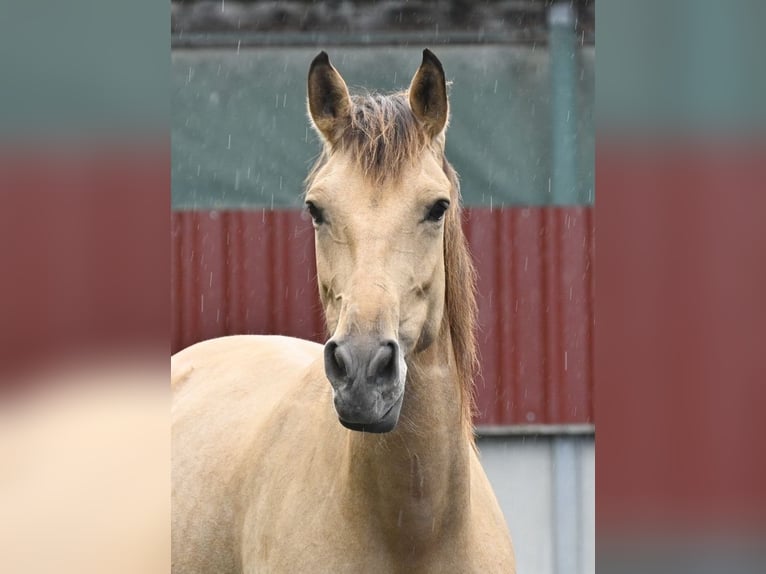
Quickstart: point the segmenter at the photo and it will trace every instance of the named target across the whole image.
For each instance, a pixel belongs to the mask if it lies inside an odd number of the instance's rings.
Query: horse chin
[[[376,422],[368,423],[354,423],[345,421],[339,417],[339,421],[342,425],[350,430],[368,433],[386,433],[392,431],[396,427],[400,413],[404,394],[402,394],[392,405],[382,418]]]

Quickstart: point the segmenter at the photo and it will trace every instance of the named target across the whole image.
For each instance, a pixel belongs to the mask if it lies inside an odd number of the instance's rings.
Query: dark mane
[[[446,285],[445,294],[445,315],[449,324],[452,343],[458,374],[461,380],[461,398],[464,423],[472,433],[472,420],[475,406],[473,381],[478,365],[478,357],[476,343],[476,327],[478,311],[476,300],[476,273],[462,226],[462,207],[459,183],[457,174],[442,152],[443,168],[451,183],[452,204],[457,208],[448,210],[445,224],[444,249]]]
[[[476,274],[463,231],[459,181],[457,175],[444,154],[444,133],[432,139],[428,137],[410,108],[406,91],[390,95],[371,94],[352,97],[351,120],[334,145],[326,142],[320,156],[307,177],[306,188],[310,186],[317,173],[337,150],[350,154],[364,175],[373,182],[397,178],[406,162],[411,162],[418,158],[426,147],[431,146],[441,158],[444,171],[450,182],[453,208],[447,212],[444,231],[445,287],[445,321],[449,329],[458,376],[461,383],[461,399],[464,427],[468,432],[472,432],[472,419],[474,408],[474,393],[473,378],[478,364],[475,333],[477,314],[475,287]]]

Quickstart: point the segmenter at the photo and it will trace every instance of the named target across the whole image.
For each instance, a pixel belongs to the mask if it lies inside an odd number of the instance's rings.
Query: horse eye
[[[430,208],[428,213],[425,219],[429,221],[436,222],[441,221],[444,215],[450,204],[448,200],[439,200]]]
[[[307,209],[312,218],[314,223],[318,225],[324,222],[322,210],[316,206],[313,202],[307,200],[306,205]]]

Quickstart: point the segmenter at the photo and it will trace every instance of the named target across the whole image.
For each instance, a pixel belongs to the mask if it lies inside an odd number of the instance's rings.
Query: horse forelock
[[[439,157],[445,174],[450,181],[453,209],[449,210],[445,223],[444,248],[445,270],[445,320],[449,328],[456,364],[457,374],[461,383],[461,399],[464,427],[467,432],[472,433],[472,418],[474,411],[474,378],[478,365],[475,330],[477,318],[476,291],[476,273],[462,229],[459,180],[455,171],[447,160],[444,151],[445,138],[443,133],[435,138],[429,137],[411,110],[406,91],[388,95],[372,94],[352,96],[353,106],[350,121],[335,144],[326,142],[320,156],[306,178],[306,190],[310,187],[317,174],[338,151],[350,155],[365,177],[373,184],[398,178],[405,164],[415,162],[429,145]]]
[[[413,162],[420,157],[424,149],[430,145],[443,149],[443,136],[431,140],[413,113],[408,102],[407,91],[385,95],[373,93],[351,96],[352,107],[350,116],[337,141],[332,143],[326,141],[321,155],[309,174],[306,183],[308,187],[318,171],[323,167],[335,152],[347,153],[358,166],[362,174],[372,183],[379,183],[385,180],[394,180],[398,178],[404,165]]]

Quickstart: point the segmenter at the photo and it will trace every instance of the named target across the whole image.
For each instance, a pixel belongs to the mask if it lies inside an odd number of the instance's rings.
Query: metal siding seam
[[[318,303],[318,290],[312,276],[310,263],[313,259],[313,228],[305,219],[300,211],[293,214],[293,230],[297,243],[300,247],[300,255],[294,259],[295,275],[295,283],[301,287],[294,293],[294,299],[296,306],[300,305],[300,313],[299,318],[302,331],[306,339],[316,340],[318,334],[314,325],[315,310]]]
[[[588,289],[587,275],[585,271],[587,254],[586,226],[581,207],[562,210],[565,223],[562,227],[562,282],[559,296],[562,303],[562,351],[564,355],[564,368],[562,381],[565,389],[564,397],[565,411],[562,415],[564,422],[587,420],[588,412],[587,405],[588,381],[585,377],[588,350],[585,345],[587,341],[588,317],[584,312]]]
[[[277,332],[277,316],[275,308],[276,292],[278,288],[276,263],[274,254],[276,249],[276,237],[272,232],[272,228],[274,221],[274,216],[273,212],[264,210],[264,225],[262,231],[265,240],[264,244],[265,252],[265,264],[261,271],[269,286],[266,297],[264,301],[266,310],[267,323],[262,328],[267,332]]]
[[[171,291],[170,295],[172,315],[171,318],[171,351],[180,348],[182,344],[183,320],[185,316],[182,305],[183,301],[179,294],[183,288],[183,283],[182,274],[183,268],[180,262],[181,250],[181,215],[176,212],[171,212],[171,256],[170,260],[171,266]]]
[[[289,250],[289,244],[286,234],[286,214],[283,210],[273,212],[275,223],[273,230],[275,237],[275,244],[277,247],[275,251],[276,258],[275,263],[275,275],[277,279],[277,287],[275,290],[275,295],[274,304],[276,308],[278,318],[277,323],[282,329],[290,329],[291,310],[288,299],[289,281],[289,262],[288,258]]]
[[[235,303],[232,309],[234,316],[232,327],[233,332],[238,333],[243,333],[247,331],[245,307],[247,298],[246,293],[246,255],[244,233],[244,221],[245,214],[238,210],[234,215],[233,219],[235,227],[233,230],[233,240],[232,244],[235,251],[234,264],[236,267],[236,273],[231,283],[233,287],[233,292]]]
[[[508,265],[503,265],[501,255],[505,241],[505,221],[502,209],[490,210],[490,215],[494,223],[495,237],[490,250],[492,263],[495,269],[493,301],[495,305],[495,310],[492,314],[494,336],[491,337],[495,348],[494,357],[495,361],[494,400],[494,420],[498,422],[505,420],[505,412],[510,410],[506,405],[510,406],[511,397],[508,397],[507,388],[513,384],[513,358],[511,358],[513,341],[506,328],[510,326],[505,313],[506,309],[506,299],[498,295],[505,293],[504,285],[507,272],[510,270]],[[510,342],[511,348],[507,345]]]
[[[586,421],[591,422],[595,421],[594,381],[594,363],[595,359],[594,355],[595,347],[594,342],[595,318],[594,314],[595,300],[595,273],[594,268],[595,260],[595,238],[594,217],[593,208],[585,209],[587,225],[587,257],[586,270],[588,277],[588,296],[586,300],[586,309],[588,336],[587,341],[588,349],[586,374],[588,385],[588,411]]]
[[[270,262],[270,239],[266,222],[266,210],[259,212],[247,212],[248,228],[252,234],[248,243],[247,255],[248,303],[246,314],[248,328],[247,333],[262,333],[269,332],[271,328],[270,305],[272,286],[271,273],[267,272],[271,267]]]
[[[552,303],[555,309],[554,317],[555,327],[553,331],[555,343],[553,353],[556,366],[556,376],[555,381],[557,396],[557,403],[555,413],[550,420],[566,421],[567,399],[566,374],[567,362],[564,352],[565,339],[564,332],[566,327],[563,292],[563,274],[564,267],[563,254],[564,220],[566,216],[562,208],[558,207],[550,207],[555,222],[554,248],[554,255],[555,275],[556,279],[552,293]]]
[[[559,397],[558,392],[558,370],[556,337],[558,329],[556,299],[555,295],[557,283],[556,236],[555,213],[549,208],[543,208],[543,222],[542,233],[544,249],[543,255],[544,261],[544,282],[542,286],[545,336],[545,377],[544,381],[546,410],[543,422],[548,423],[557,421]]]
[[[494,236],[494,231],[491,218],[484,218],[484,210],[478,208],[471,211],[469,221],[469,236],[475,265],[477,273],[477,299],[479,307],[478,312],[477,341],[479,345],[480,363],[480,371],[476,378],[476,403],[478,419],[485,423],[495,424],[492,399],[495,387],[490,385],[496,378],[494,348],[490,340],[490,329],[492,318],[492,310],[491,301],[494,282],[494,270],[491,260],[487,261],[487,245]],[[489,236],[489,241],[484,237]]]
[[[191,212],[185,220],[184,228],[188,230],[184,232],[182,239],[183,255],[183,260],[188,261],[188,267],[185,267],[185,297],[183,301],[183,306],[189,319],[186,334],[183,340],[184,347],[200,340],[198,304],[200,299],[198,285],[198,267],[196,260],[198,256],[197,243],[199,213]]]
[[[538,422],[544,419],[543,399],[542,392],[543,387],[544,335],[542,308],[541,285],[543,285],[540,228],[540,211],[527,209],[510,209],[509,214],[513,221],[514,260],[513,287],[505,297],[506,303],[514,307],[513,322],[515,352],[514,357],[514,379],[516,404],[510,417],[504,420],[504,424],[525,424]]]
[[[217,320],[223,333],[228,335],[233,332],[230,318],[231,314],[231,306],[232,296],[230,285],[230,275],[232,272],[236,273],[236,264],[232,265],[231,259],[232,253],[230,246],[230,212],[224,210],[220,215],[221,234],[219,238],[219,244],[221,252],[220,259],[224,262],[220,271],[220,287],[222,296],[220,302],[220,316]]]
[[[551,294],[551,303],[555,311],[553,315],[554,326],[553,333],[552,360],[556,366],[554,383],[556,390],[556,400],[549,420],[566,421],[567,401],[566,373],[567,363],[564,353],[564,333],[566,326],[565,319],[563,293],[563,242],[565,212],[560,207],[550,207],[550,211],[554,222],[554,237],[553,264],[555,268],[555,280]]]
[[[288,240],[283,246],[283,257],[285,257],[287,282],[284,295],[286,308],[288,306],[286,321],[289,329],[295,336],[306,339],[311,336],[306,321],[309,303],[303,292],[305,290],[303,280],[304,275],[301,271],[305,260],[305,243],[299,233],[299,212],[290,211],[285,213],[284,226],[283,232]]]
[[[519,406],[519,394],[521,386],[521,379],[519,371],[519,356],[521,340],[514,302],[519,295],[516,271],[518,267],[519,261],[517,250],[519,246],[518,237],[518,228],[514,210],[498,210],[503,214],[504,232],[497,263],[503,273],[503,282],[506,288],[500,292],[504,295],[499,302],[503,310],[502,325],[505,344],[505,352],[501,349],[501,356],[504,362],[498,383],[502,388],[506,401],[497,421],[501,424],[515,420]]]
[[[221,225],[220,212],[213,211],[200,219],[202,232],[200,249],[202,254],[202,259],[200,271],[201,296],[204,296],[204,305],[201,309],[201,336],[206,339],[212,338],[221,333],[220,322],[223,294],[221,288],[221,279],[224,269],[223,253],[221,251]]]

